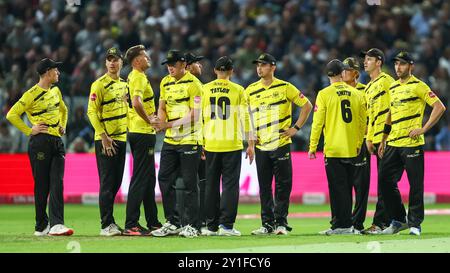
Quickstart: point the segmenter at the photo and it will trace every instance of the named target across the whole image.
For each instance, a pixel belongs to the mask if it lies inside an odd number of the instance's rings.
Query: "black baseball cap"
[[[118,48],[114,47],[112,47],[108,49],[106,53],[106,60],[109,56],[113,56],[119,58],[123,60],[123,56],[121,52]]]
[[[271,55],[267,53],[262,53],[257,59],[252,62],[253,64],[260,63],[275,65],[276,65],[276,59]]]
[[[48,58],[43,58],[37,65],[36,70],[39,75],[41,75],[45,73],[49,70],[53,68],[58,68],[63,63],[61,62],[57,62],[53,60]]]
[[[385,58],[384,54],[380,49],[376,48],[372,48],[367,51],[363,51],[360,53],[360,57],[364,58],[366,55],[372,57],[374,57],[382,61],[383,64],[385,62]]]
[[[126,52],[125,57],[128,62],[128,63],[132,64],[131,63],[135,57],[136,57],[140,54],[142,50],[145,50],[145,46],[143,45],[135,45],[137,46],[130,47]]]
[[[405,62],[410,64],[414,64],[414,60],[412,56],[409,52],[404,51],[400,51],[393,59],[393,61],[395,61],[397,60],[401,62]]]
[[[188,66],[189,65],[190,65],[196,62],[200,61],[205,57],[203,56],[199,56],[192,53],[187,53],[185,54],[185,58]]]
[[[337,59],[332,59],[326,66],[326,73],[328,77],[333,77],[338,75],[342,73],[343,70],[344,72],[344,65],[341,61]]]
[[[179,61],[184,62],[186,62],[186,58],[184,54],[181,51],[177,50],[169,50],[168,54],[167,52],[166,60],[165,60],[160,64],[164,65],[167,64],[171,64],[175,63]]]
[[[221,57],[216,61],[214,69],[221,71],[228,71],[232,70],[234,66],[233,65],[233,61],[230,57],[226,56],[222,56],[224,57]]]
[[[354,70],[359,71],[360,67],[359,61],[356,58],[352,57],[348,57],[342,62],[344,66],[344,70]]]

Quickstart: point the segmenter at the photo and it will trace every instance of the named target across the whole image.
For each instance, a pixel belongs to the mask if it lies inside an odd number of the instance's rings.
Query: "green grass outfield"
[[[170,237],[163,238],[143,237],[117,237],[105,238],[99,236],[99,212],[98,207],[89,205],[66,205],[65,209],[66,225],[75,229],[75,234],[70,237],[50,237],[38,238],[33,236],[34,228],[34,205],[0,205],[0,252],[81,252],[183,252],[245,252],[255,253],[278,252],[361,252],[365,253],[382,252],[450,252],[450,216],[427,215],[422,227],[423,233],[421,237],[410,236],[406,230],[398,235],[373,236],[357,235],[335,236],[321,236],[316,232],[329,228],[329,218],[290,218],[289,223],[294,229],[289,236],[251,236],[250,231],[260,226],[260,219],[238,219],[235,226],[244,235],[240,237],[204,237],[192,238]],[[290,212],[329,212],[329,205],[319,206],[291,205]],[[259,205],[253,204],[241,204],[239,208],[239,214],[259,214],[260,210]],[[115,210],[116,222],[123,227],[125,215],[125,205],[116,205]],[[427,205],[425,209],[450,209],[450,204],[440,204],[438,205]],[[162,220],[162,207],[159,206],[160,220]],[[371,222],[370,217],[365,222],[367,227]],[[374,210],[373,205],[369,205],[369,209]]]

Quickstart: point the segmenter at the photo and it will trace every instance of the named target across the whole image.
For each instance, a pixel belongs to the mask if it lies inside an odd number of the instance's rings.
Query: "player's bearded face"
[[[396,61],[395,64],[395,70],[398,77],[403,79],[408,77],[410,75],[411,71],[411,65],[407,63],[398,61]]]

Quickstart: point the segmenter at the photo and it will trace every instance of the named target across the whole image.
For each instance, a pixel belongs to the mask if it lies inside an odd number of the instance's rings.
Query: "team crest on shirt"
[[[91,101],[95,101],[97,98],[97,96],[94,92],[92,95],[91,93],[90,99]]]
[[[314,107],[314,112],[317,112],[318,110],[318,108],[317,103]]]
[[[432,91],[431,90],[428,94],[430,98],[432,98],[436,97],[435,93]]]
[[[45,153],[43,152],[38,152],[37,155],[37,160],[40,160],[41,161],[45,159]]]

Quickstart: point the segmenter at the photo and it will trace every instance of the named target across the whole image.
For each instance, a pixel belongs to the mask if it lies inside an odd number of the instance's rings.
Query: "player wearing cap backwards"
[[[390,85],[390,101],[391,107],[387,117],[382,141],[378,151],[379,155],[382,159],[379,174],[378,182],[381,188],[386,210],[392,221],[389,227],[383,231],[383,234],[394,234],[410,227],[410,235],[421,235],[421,224],[424,219],[424,154],[423,150],[424,140],[424,134],[436,124],[445,111],[445,107],[437,96],[431,91],[430,87],[413,75],[414,61],[410,53],[402,51],[394,58],[396,73],[399,79]],[[405,169],[406,171],[410,187],[408,213],[407,217],[397,184]],[[433,108],[429,118],[426,123],[422,126],[424,111],[426,104]]]
[[[157,217],[157,207],[155,199],[155,189],[156,181],[154,151],[155,142],[156,142],[155,130],[150,123],[152,118],[156,118],[155,112],[154,93],[145,73],[150,66],[150,59],[145,50],[144,45],[137,45],[128,49],[126,53],[126,58],[132,67],[132,69],[127,79],[131,103],[131,107],[128,113],[128,139],[133,157],[133,173],[131,178],[127,201],[125,229],[123,235],[135,236],[150,235],[150,231],[158,229],[162,226]],[[143,204],[148,230],[139,224],[140,212],[141,203]]]
[[[60,91],[58,87],[53,85],[59,80],[58,66],[62,63],[46,58],[38,62],[37,69],[39,76],[39,82],[24,93],[18,102],[14,104],[5,117],[16,127],[26,135],[30,137],[28,148],[28,154],[30,161],[34,180],[35,214],[36,223],[34,236],[52,235],[59,236],[64,235],[68,236],[73,234],[73,230],[64,226],[64,207],[63,184],[65,157],[64,145],[60,137],[65,134],[65,129],[67,122],[67,110]],[[25,112],[32,125],[31,129],[20,117]],[[49,218],[46,211],[48,198],[49,200]]]
[[[365,95],[367,106],[368,125],[367,126],[366,145],[369,153],[377,155],[377,167],[379,171],[380,159],[377,154],[377,150],[381,141],[386,117],[390,107],[389,100],[389,88],[394,79],[389,75],[381,71],[381,68],[385,61],[384,53],[380,50],[376,48],[372,48],[366,52],[361,52],[360,56],[364,58],[364,69],[369,75],[371,80],[367,85],[365,91]],[[388,226],[390,221],[384,209],[384,204],[379,183],[377,186],[377,200],[375,213],[371,227],[368,228],[362,231],[363,234],[380,234],[382,230]]]
[[[128,104],[128,91],[126,82],[119,77],[123,62],[121,53],[117,48],[113,47],[106,52],[105,61],[107,72],[92,84],[89,98],[87,114],[95,132],[94,142],[97,165],[100,181],[99,202],[101,221],[100,236],[114,236],[122,234],[122,230],[115,222],[113,214],[114,200],[121,185],[124,169],[126,153],[127,120]]]
[[[163,78],[160,84],[160,100],[158,112],[158,118],[151,123],[159,130],[166,130],[164,142],[161,153],[160,168],[158,178],[161,191],[166,221],[163,227],[152,232],[153,236],[161,237],[178,234],[185,237],[197,237],[199,228],[198,217],[198,183],[197,176],[200,153],[198,143],[198,133],[201,126],[200,118],[202,85],[198,79],[186,70],[186,60],[184,54],[177,50],[170,50],[162,64],[167,66],[169,74]],[[186,225],[181,229],[180,217],[176,208],[177,202],[174,186],[177,177],[173,175],[179,167],[185,188],[184,200]]]
[[[292,187],[292,165],[290,153],[291,137],[297,133],[306,121],[312,108],[311,102],[294,86],[288,82],[280,80],[273,76],[276,69],[276,60],[271,54],[263,53],[255,61],[257,74],[261,79],[247,87],[244,93],[246,101],[249,107],[251,122],[257,138],[255,152],[260,194],[262,226],[251,233],[255,235],[264,235],[273,234],[286,235],[291,229],[288,225],[287,219],[290,195]],[[292,102],[301,107],[301,111],[298,119],[291,128]],[[272,182],[275,175],[275,201],[272,192]]]
[[[359,231],[365,230],[363,225],[366,217],[370,183],[370,153],[368,153],[364,138],[359,154],[356,158],[354,163],[356,167],[354,172],[353,187],[355,191],[355,206],[352,215],[352,220],[354,228]],[[358,82],[360,65],[357,59],[350,56],[343,61],[344,66],[343,81],[358,90],[364,96],[364,92],[366,85]]]
[[[336,59],[329,62],[326,67],[326,72],[331,85],[318,92],[314,112],[313,122],[311,130],[309,154],[309,159],[315,159],[317,147],[322,130],[324,135],[324,144],[325,166],[329,188],[330,204],[332,216],[330,229],[322,232],[320,234],[331,235],[350,234],[359,233],[354,231],[352,220],[352,190],[355,167],[353,163],[355,158],[359,153],[363,140],[366,127],[366,107],[363,94],[359,91],[344,82],[342,76],[344,70],[344,66],[342,62]]]
[[[207,230],[202,230],[202,235],[241,236],[240,232],[234,228],[239,200],[239,184],[244,133],[249,134],[249,120],[248,107],[245,102],[243,87],[230,81],[233,70],[233,60],[227,56],[217,59],[214,69],[217,79],[205,85],[202,100],[202,114],[204,125],[204,146],[206,158],[206,167],[208,171],[206,175],[206,214]],[[253,143],[246,151],[251,165],[254,155]],[[220,191],[220,180],[222,180],[222,195]]]

